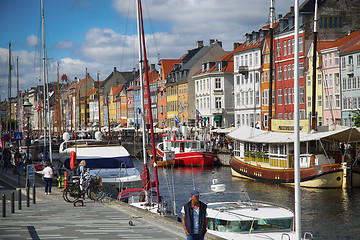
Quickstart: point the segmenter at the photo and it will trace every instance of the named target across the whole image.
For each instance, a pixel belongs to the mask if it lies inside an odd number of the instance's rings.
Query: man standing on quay
[[[187,236],[187,240],[203,240],[207,230],[207,212],[206,214],[207,205],[199,200],[200,195],[198,191],[192,190],[190,194],[191,199],[188,203],[184,204],[181,211],[182,215],[182,220],[184,229]]]

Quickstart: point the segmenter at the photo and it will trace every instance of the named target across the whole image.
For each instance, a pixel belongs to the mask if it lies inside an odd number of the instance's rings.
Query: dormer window
[[[217,64],[217,70],[220,71],[222,70],[222,64],[223,63],[219,62]]]

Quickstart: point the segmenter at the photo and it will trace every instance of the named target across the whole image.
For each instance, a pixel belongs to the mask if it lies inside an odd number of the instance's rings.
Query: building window
[[[336,17],[334,17],[334,28],[337,28],[337,24],[338,18]]]
[[[282,105],[282,89],[278,89],[278,104],[281,105]]]
[[[237,93],[236,96],[236,105],[237,107],[240,106],[240,93]]]
[[[329,17],[329,28],[332,28],[333,23],[332,22],[333,18],[332,20],[332,17]]]
[[[309,75],[307,78],[307,84],[310,88],[311,84],[311,77]]]
[[[359,67],[360,67],[360,54],[357,54],[356,57],[357,61],[356,59],[356,66]]]
[[[245,104],[248,105],[249,103],[248,92],[246,92],[245,95]]]
[[[250,95],[250,105],[253,105],[253,93],[251,90]]]
[[[287,80],[287,65],[284,65],[284,80]]]
[[[282,68],[280,65],[278,68],[278,80],[282,80]]]
[[[237,85],[240,85],[240,76],[238,74],[236,77],[236,81]]]
[[[280,119],[281,121],[282,117],[282,113],[278,113],[278,119]]]
[[[287,42],[286,39],[283,43],[284,47],[284,56],[288,55],[287,54]]]
[[[277,44],[277,57],[280,57],[281,55],[281,44],[279,41]]]
[[[322,84],[322,80],[321,79],[322,75],[320,74],[317,75],[318,81],[318,85],[321,85]]]
[[[332,55],[330,52],[329,57],[329,67],[331,67],[333,65],[332,60]]]
[[[292,39],[292,54],[294,54],[294,53],[295,39]]]
[[[334,65],[336,65],[336,67],[339,63],[339,54],[338,53],[334,53]]]
[[[325,20],[323,20],[324,22],[324,28],[327,28],[327,17],[322,18]]]
[[[221,79],[219,78],[215,78],[215,89],[221,89]]]
[[[345,57],[341,57],[341,65],[342,69],[345,69],[346,65]]]
[[[288,68],[288,75],[287,79],[291,79],[291,75],[292,77],[291,72],[291,66],[289,63]]]
[[[324,67],[327,67],[327,55],[325,53],[324,58]]]
[[[299,64],[299,78],[303,77],[304,75],[304,67],[302,62],[300,63]]]
[[[322,96],[320,95],[318,95],[318,107],[321,107],[322,105]]]
[[[256,98],[255,96],[256,100],[255,99],[256,103],[255,101],[256,105],[259,105],[260,103],[260,96],[259,91],[256,91]]]
[[[304,104],[304,99],[305,101],[304,96],[304,87],[300,87],[299,90],[299,102],[300,104]]]
[[[287,99],[288,95],[287,97],[288,90],[286,87],[284,90],[284,104],[287,105]]]
[[[258,64],[258,53],[255,53],[255,66],[259,65]]]
[[[215,97],[215,108],[217,109],[221,109],[222,107],[221,97]]]
[[[339,17],[339,28],[342,28],[342,17]]]
[[[299,37],[299,52],[303,52],[303,38],[301,37]]]
[[[290,40],[286,41],[288,42],[288,53],[290,56],[291,52],[291,45]]]
[[[252,54],[249,54],[249,66],[252,66]]]
[[[291,99],[292,94],[291,91],[292,93],[291,88],[289,88],[288,91],[288,104],[292,104],[292,100]]]
[[[311,97],[309,96],[307,100],[308,100],[308,104],[307,102],[309,108],[311,105]]]
[[[343,84],[342,83],[343,87],[343,90],[346,90],[346,86],[347,86],[346,82],[346,78],[343,78],[342,82]]]

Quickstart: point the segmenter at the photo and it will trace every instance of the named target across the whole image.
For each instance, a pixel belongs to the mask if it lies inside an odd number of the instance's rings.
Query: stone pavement
[[[88,199],[84,200],[84,206],[80,207],[76,207],[71,203],[65,202],[62,197],[62,189],[53,186],[52,195],[45,195],[41,179],[36,184],[36,204],[33,203],[32,196],[32,188],[30,192],[30,207],[26,207],[26,197],[22,196],[22,209],[18,211],[18,202],[15,203],[15,213],[10,213],[10,197],[7,197],[6,212],[6,217],[0,217],[0,240],[39,239],[89,239],[87,240],[103,239],[186,239],[181,223],[171,219],[157,215],[115,200],[107,203],[94,202]],[[12,178],[8,175],[0,177],[1,182],[11,181],[5,177]],[[207,239],[219,239],[212,236],[207,236]],[[22,194],[26,193],[25,189],[22,189]],[[128,224],[131,220],[133,224]]]

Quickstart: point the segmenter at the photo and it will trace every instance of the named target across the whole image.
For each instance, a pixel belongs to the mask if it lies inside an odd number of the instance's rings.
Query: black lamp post
[[[27,165],[30,159],[29,157],[30,155],[30,119],[31,111],[33,104],[30,102],[28,97],[27,97],[23,105],[25,114],[27,118],[27,146],[26,161],[25,168],[27,171]]]

